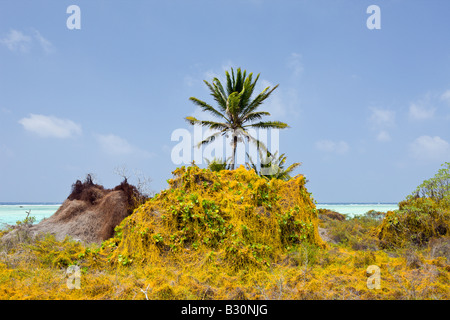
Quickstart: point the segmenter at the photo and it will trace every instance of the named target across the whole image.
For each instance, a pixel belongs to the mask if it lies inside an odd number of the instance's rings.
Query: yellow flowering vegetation
[[[419,250],[408,247],[381,250],[373,244],[377,243],[383,220],[368,216],[340,221],[322,217],[305,185],[306,179],[300,175],[288,181],[261,178],[254,171],[243,168],[215,172],[192,165],[175,170],[167,188],[140,206],[117,226],[113,237],[100,244],[87,244],[68,238],[58,242],[52,235],[27,236],[25,227],[7,242],[2,242],[0,250],[0,299],[281,299],[450,299],[450,240],[445,236],[432,240]],[[367,270],[372,264],[380,268],[380,287],[369,286],[374,276]],[[67,272],[69,266],[77,266],[79,286],[73,287],[74,273]],[[319,234],[320,230],[327,230],[327,239]],[[368,246],[355,246],[356,243],[368,243]]]

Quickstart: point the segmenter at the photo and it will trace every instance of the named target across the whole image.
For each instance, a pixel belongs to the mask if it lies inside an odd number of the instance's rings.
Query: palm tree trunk
[[[235,169],[236,155],[237,143],[238,139],[236,135],[234,135],[233,138],[233,148],[232,161],[232,165],[231,169],[233,170]]]

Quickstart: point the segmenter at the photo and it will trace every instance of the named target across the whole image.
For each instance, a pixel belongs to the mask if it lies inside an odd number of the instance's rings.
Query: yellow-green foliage
[[[332,245],[324,249],[304,242],[297,249],[284,255],[282,260],[268,268],[255,269],[250,272],[241,269],[230,272],[226,265],[218,266],[201,260],[193,261],[183,266],[172,264],[128,264],[119,268],[100,258],[98,247],[86,247],[72,240],[56,241],[52,236],[47,236],[28,246],[19,245],[7,254],[0,254],[0,299],[212,299],[216,300],[227,299],[443,299],[450,299],[450,262],[444,257],[436,255],[433,248],[419,252],[399,251],[393,256],[381,251],[355,251],[349,248]],[[67,259],[81,268],[80,289],[71,289],[67,286],[68,276],[65,266],[49,256],[67,255]],[[367,281],[370,274],[366,272],[369,265],[379,266],[381,273],[381,289],[371,289],[367,287]],[[448,249],[449,239],[439,247]]]
[[[368,215],[363,218],[323,223],[330,235],[346,234],[344,243],[324,245],[317,232],[318,224],[314,203],[304,186],[303,176],[286,182],[262,179],[243,168],[232,171],[211,172],[194,167],[176,169],[174,179],[169,181],[170,187],[143,205],[119,225],[115,236],[100,245],[87,245],[67,238],[59,242],[52,236],[14,238],[6,244],[0,243],[0,299],[271,299],[450,299],[450,237],[442,237],[429,242],[428,247],[382,251],[373,245],[373,231],[378,220]],[[381,289],[371,289],[366,285],[370,275],[366,269],[371,265],[379,266],[381,274]],[[78,265],[81,271],[80,289],[71,289],[67,284],[68,279],[67,266]],[[360,242],[369,246],[353,245]]]
[[[324,212],[318,216],[321,217],[320,226],[327,230],[327,235],[332,242],[344,245],[356,250],[377,250],[379,241],[377,237],[378,229],[385,214],[378,212],[370,211],[362,215],[357,215],[350,218],[348,217],[344,219],[344,216],[337,213]]]
[[[236,170],[215,172],[195,166],[178,168],[174,173],[174,179],[169,180],[169,189],[160,193],[140,207],[116,228],[116,237],[105,243],[102,254],[107,255],[110,261],[123,265],[132,263],[157,265],[163,263],[173,263],[184,265],[201,260],[219,266],[227,265],[232,269],[269,267],[271,263],[278,261],[282,254],[304,242],[324,246],[318,232],[318,219],[314,203],[305,187],[305,177],[299,176],[286,182],[278,179],[269,180],[261,178],[252,170],[247,170],[242,166]]]
[[[430,239],[450,235],[450,163],[446,162],[433,178],[424,181],[412,194],[407,196],[405,200],[399,203],[399,210],[387,213],[380,227],[378,235],[381,247],[386,248],[404,247],[410,245],[425,245]]]
[[[425,245],[431,238],[444,236],[450,234],[450,208],[444,201],[436,201],[431,198],[413,198],[411,197],[399,204],[399,210],[395,211],[391,211],[387,213],[380,227],[378,236],[380,240],[380,244],[382,248],[395,247],[402,247],[410,244],[419,245]]]

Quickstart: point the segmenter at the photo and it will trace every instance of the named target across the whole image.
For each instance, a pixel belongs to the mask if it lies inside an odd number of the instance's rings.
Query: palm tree
[[[212,171],[217,171],[226,170],[231,166],[227,163],[226,159],[225,161],[219,158],[214,157],[212,160],[210,160],[205,158],[205,159],[207,163],[207,168],[211,170]]]
[[[251,128],[269,129],[273,128],[278,129],[288,128],[288,124],[278,121],[260,121],[263,116],[270,116],[270,112],[260,111],[256,111],[259,107],[279,85],[272,88],[267,87],[252,100],[252,96],[259,77],[259,73],[253,82],[252,73],[247,76],[246,71],[242,72],[239,67],[235,75],[233,68],[231,68],[231,75],[226,70],[226,91],[218,79],[214,78],[211,83],[204,80],[218,106],[217,108],[205,102],[194,97],[189,98],[193,103],[198,106],[204,111],[210,113],[221,120],[222,122],[199,120],[191,116],[185,118],[186,121],[192,125],[200,125],[208,128],[212,130],[217,131],[198,144],[198,147],[211,143],[218,137],[231,134],[233,151],[231,159],[231,169],[235,169],[237,143],[242,142],[244,137],[249,142],[255,143],[258,149],[261,147],[266,149],[263,143],[250,135],[247,130]]]
[[[287,158],[284,153],[277,157],[278,150],[273,156],[269,151],[266,151],[266,157],[264,158],[262,153],[263,152],[259,151],[259,155],[261,162],[259,171],[249,155],[247,153],[250,163],[247,163],[247,168],[256,170],[255,171],[258,175],[267,179],[280,179],[286,181],[291,179],[293,177],[291,175],[294,170],[302,164],[300,163],[294,163],[286,168],[284,167]]]

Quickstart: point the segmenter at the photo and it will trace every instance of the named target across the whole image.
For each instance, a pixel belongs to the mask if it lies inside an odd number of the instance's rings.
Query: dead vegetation
[[[94,183],[91,175],[89,173],[84,181],[77,180],[72,186],[71,193],[54,215],[46,219],[35,225],[29,224],[25,224],[18,226],[13,226],[9,232],[3,236],[3,241],[17,241],[22,242],[24,237],[32,237],[42,233],[43,234],[49,233],[55,235],[56,239],[61,240],[68,236],[81,241],[89,243],[94,242],[99,243],[112,237],[114,233],[114,229],[121,221],[132,213],[134,209],[147,200],[147,197],[138,191],[136,187],[128,183],[126,177],[119,185],[112,189],[106,189],[102,186]]]

